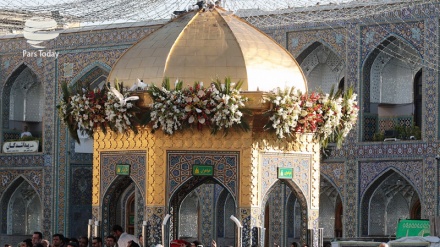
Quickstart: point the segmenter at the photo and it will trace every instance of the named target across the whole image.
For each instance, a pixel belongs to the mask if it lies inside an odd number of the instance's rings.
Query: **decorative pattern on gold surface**
[[[148,129],[141,129],[137,136],[132,133],[128,136],[118,134],[109,131],[105,136],[100,130],[95,134],[94,139],[95,141],[93,183],[93,205],[98,205],[101,191],[99,178],[102,176],[100,168],[101,164],[100,155],[103,152],[115,151],[124,152],[124,150],[140,150],[147,151],[147,174],[146,197],[147,205],[165,205],[167,175],[166,174],[166,163],[167,155],[166,150],[200,150],[217,152],[222,150],[229,151],[235,150],[241,152],[240,167],[240,177],[238,180],[243,182],[238,187],[250,185],[252,183],[250,173],[252,166],[250,159],[252,137],[250,132],[239,132],[231,131],[227,136],[211,135],[208,129],[201,132],[189,130],[177,133],[172,136],[166,135],[162,132],[158,131],[153,134]],[[239,204],[250,205],[249,200],[245,198]],[[250,180],[245,183],[244,180]]]

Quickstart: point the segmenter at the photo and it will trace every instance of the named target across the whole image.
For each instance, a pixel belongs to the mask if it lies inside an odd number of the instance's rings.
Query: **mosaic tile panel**
[[[147,243],[149,246],[163,242],[161,240],[162,235],[161,230],[162,220],[166,214],[165,208],[164,207],[156,206],[148,206],[147,204],[146,209],[146,218],[148,219],[147,224]]]
[[[361,26],[361,60],[363,61],[371,51],[375,48],[387,38],[390,36],[393,36],[401,38],[409,43],[413,47],[423,56],[424,52],[423,48],[424,40],[419,38],[424,36],[425,29],[424,26],[425,25],[423,21],[416,22],[394,23],[382,23],[375,25],[369,25]],[[413,36],[413,30],[419,30],[419,36]]]
[[[345,163],[321,163],[320,168],[321,175],[323,175],[332,182],[335,186],[342,198],[342,202],[344,200],[344,196],[342,195],[345,195],[344,191],[345,179]]]
[[[238,176],[239,152],[227,152],[197,151],[167,151],[167,158],[168,168],[169,173],[168,194],[170,198],[178,188],[192,177],[192,165],[197,164],[204,164],[214,166],[214,178],[217,180],[230,191],[235,198],[237,195],[237,180]]]
[[[390,169],[394,169],[400,174],[407,178],[410,183],[415,187],[419,194],[422,194],[423,190],[423,184],[424,172],[422,168],[424,163],[420,161],[405,160],[403,161],[394,161],[386,162],[388,161],[378,162],[359,162],[359,172],[360,170],[359,179],[360,179],[359,192],[360,197],[362,197],[365,191],[371,184],[374,181],[379,177],[386,171]]]
[[[347,30],[343,28],[328,28],[324,29],[305,30],[288,32],[287,37],[288,50],[296,57],[297,57],[314,42],[319,42],[329,47],[341,58],[345,57],[346,49],[345,38],[344,38],[347,34]]]
[[[86,226],[88,222],[88,219],[92,219],[92,210],[91,201],[92,183],[91,185],[92,177],[92,165],[90,164],[87,166],[80,166],[72,164],[71,169],[69,181],[69,203],[71,206],[69,209],[69,232],[68,236],[78,236],[87,235]]]
[[[136,151],[126,151],[120,152],[101,152],[101,191],[106,192],[113,182],[119,175],[116,174],[116,164],[130,164],[130,174],[129,176],[135,183],[140,190],[143,195],[145,192],[146,180],[145,176],[146,172],[146,152]]]
[[[261,156],[261,163],[262,185],[262,195],[266,195],[271,186],[277,181],[277,168],[280,167],[293,168],[293,181],[300,189],[302,194],[306,195],[306,198],[310,198],[310,185],[307,181],[310,179],[311,165],[311,154],[295,154],[281,155],[277,154],[263,153]]]
[[[423,102],[424,108],[422,111],[423,117],[422,121],[423,135],[422,140],[437,141],[438,133],[438,104],[439,99],[438,92],[439,89],[438,84],[438,72],[437,67],[431,68],[427,68],[423,70],[423,89]],[[439,23],[438,19],[430,19],[425,21],[424,30],[424,43],[425,44],[423,51],[426,56],[424,61],[428,64],[439,64],[439,50],[438,46],[439,42],[438,36],[439,30]]]

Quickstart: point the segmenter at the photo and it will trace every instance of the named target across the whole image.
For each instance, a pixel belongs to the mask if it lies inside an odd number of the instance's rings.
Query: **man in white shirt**
[[[32,136],[33,135],[29,132],[29,128],[28,126],[24,126],[24,130],[23,131],[20,135],[20,139],[21,138],[28,136]]]
[[[128,234],[126,233],[120,225],[114,225],[112,228],[112,229],[114,236],[118,238],[118,247],[127,247],[127,244],[130,240],[138,244],[139,244],[138,240],[134,235]]]

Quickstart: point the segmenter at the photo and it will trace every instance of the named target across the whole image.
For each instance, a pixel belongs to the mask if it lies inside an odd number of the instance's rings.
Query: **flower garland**
[[[242,82],[237,83],[233,88],[229,78],[226,78],[224,84],[218,80],[210,85],[210,87],[204,88],[202,82],[197,82],[191,87],[182,90],[183,81],[177,82],[175,86],[175,90],[170,90],[169,80],[166,78],[160,88],[154,85],[149,88],[149,92],[154,101],[151,107],[151,120],[153,123],[153,129],[161,128],[166,134],[172,134],[176,131],[181,129],[185,126],[193,126],[200,130],[205,126],[211,128],[212,132],[214,133],[221,129],[226,130],[233,126],[238,125],[243,129],[247,130],[248,126],[242,119],[243,113],[241,109],[248,98],[242,97],[239,92]]]
[[[77,93],[72,93],[72,89],[68,87],[67,83],[63,83],[62,86],[63,95],[57,108],[60,118],[67,126],[72,137],[80,144],[77,130],[92,137],[94,132],[97,128],[101,128],[105,133],[107,127],[116,132],[125,133],[130,129],[136,132],[137,130],[132,124],[137,120],[135,113],[138,109],[130,102],[125,101],[117,97],[128,97],[128,93],[124,92],[122,84],[115,83],[116,90],[121,94],[117,96],[112,90],[107,86],[102,89],[98,89],[88,90],[84,89]]]
[[[357,95],[353,92],[353,88],[349,88],[344,94],[341,90],[334,94],[332,89],[331,94],[314,93],[303,93],[293,88],[287,88],[283,91],[279,91],[271,96],[267,99],[272,103],[273,107],[265,114],[269,116],[269,121],[265,126],[266,129],[274,129],[277,137],[281,139],[287,136],[291,136],[295,133],[315,133],[320,139],[321,144],[325,147],[329,141],[335,141],[339,148],[345,138],[356,123],[359,109],[356,99]]]
[[[205,88],[201,82],[197,82],[191,87],[182,89],[183,81],[176,82],[175,89],[171,91],[169,80],[166,78],[160,87],[154,85],[148,88],[148,92],[154,101],[142,117],[152,124],[153,131],[161,128],[166,134],[171,134],[186,127],[191,127],[200,130],[205,127],[210,128],[212,133],[222,130],[226,133],[232,127],[237,126],[246,131],[249,127],[244,117],[245,113],[245,104],[248,99],[240,94],[241,81],[235,85],[227,77],[223,83],[219,79]],[[282,139],[295,133],[314,133],[319,139],[323,147],[327,146],[328,142],[336,142],[339,148],[343,141],[356,123],[359,109],[356,99],[357,96],[350,87],[346,92],[339,91],[335,93],[331,90],[330,94],[316,93],[303,93],[292,87],[270,95],[267,99],[272,105],[271,109],[264,114],[269,118],[264,128],[274,130],[278,138]],[[107,128],[119,133],[125,133],[129,130],[137,131],[134,122],[140,123],[138,109],[131,101],[139,98],[124,90],[122,84],[115,83],[115,88],[108,87],[92,90],[71,95],[66,83],[62,86],[63,96],[58,106],[60,118],[66,123],[72,136],[79,142],[77,130],[92,136],[94,131],[99,127],[105,132]]]

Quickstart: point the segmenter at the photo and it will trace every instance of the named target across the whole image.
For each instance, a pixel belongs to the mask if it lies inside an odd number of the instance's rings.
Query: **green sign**
[[[293,168],[287,168],[279,167],[278,170],[278,179],[292,179],[293,177]]]
[[[193,165],[193,170],[192,172],[194,176],[213,176],[214,174],[214,167],[209,165]]]
[[[407,219],[403,220],[400,220],[398,223],[396,233],[396,239],[403,237],[412,236],[429,236],[430,234],[430,221],[428,220],[416,220]]]
[[[120,164],[116,165],[116,174],[119,175],[129,175],[130,173],[130,165],[128,164]]]

